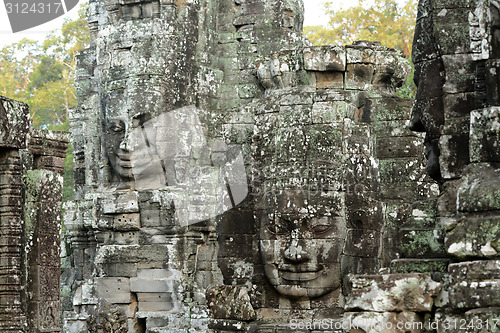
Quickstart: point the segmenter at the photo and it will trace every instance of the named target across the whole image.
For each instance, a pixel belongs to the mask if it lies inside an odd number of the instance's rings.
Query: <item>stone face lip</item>
[[[207,300],[209,308],[215,319],[227,319],[247,321],[256,320],[256,315],[252,305],[246,288],[238,286],[219,286],[209,289],[207,292]]]
[[[429,274],[391,274],[389,275],[366,275],[350,276],[350,280],[352,284],[352,290],[346,299],[345,310],[348,311],[358,310],[380,312],[398,312],[407,311],[422,312],[431,311],[433,305],[433,301],[441,288],[441,284],[432,280]]]

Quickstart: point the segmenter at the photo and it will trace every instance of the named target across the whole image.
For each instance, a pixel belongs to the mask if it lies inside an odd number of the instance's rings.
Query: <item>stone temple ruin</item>
[[[69,137],[66,133],[31,130],[28,105],[0,97],[0,114],[2,121],[0,129],[0,191],[1,195],[0,218],[0,331],[8,333],[19,332],[60,332],[60,294],[59,287],[60,265],[60,244],[62,185],[62,175],[64,171],[64,161]]]
[[[413,52],[418,89],[415,101],[397,97],[397,88],[403,85],[411,67],[400,54],[377,43],[362,41],[346,46],[312,46],[302,36],[303,7],[302,0],[178,0],[140,1],[90,0],[88,18],[92,36],[91,46],[80,54],[77,75],[78,108],[70,115],[71,141],[75,150],[75,200],[64,204],[64,231],[59,249],[60,158],[66,142],[62,134],[29,131],[26,106],[2,98],[4,126],[0,133],[4,163],[0,255],[0,325],[2,332],[148,332],[500,332],[500,134],[499,51],[500,3],[495,0],[420,0]]]

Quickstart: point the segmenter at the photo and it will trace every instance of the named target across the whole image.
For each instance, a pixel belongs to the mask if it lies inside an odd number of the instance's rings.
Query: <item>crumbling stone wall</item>
[[[399,234],[413,231],[408,214],[414,202],[425,202],[437,194],[438,188],[425,174],[424,161],[418,148],[423,142],[423,137],[410,131],[406,124],[410,118],[412,101],[396,97],[395,92],[407,76],[408,64],[395,51],[370,42],[359,42],[347,47],[310,47],[280,52],[257,62],[257,75],[265,91],[264,96],[246,107],[249,117],[255,120],[252,145],[255,229],[248,228],[239,214],[229,212],[223,219],[220,230],[219,266],[231,268],[223,271],[225,287],[215,287],[209,291],[209,303],[216,319],[209,326],[217,332],[252,330],[273,332],[277,329],[292,331],[298,329],[289,320],[305,323],[315,320],[316,332],[322,328],[331,331],[333,323],[342,325],[343,320],[356,317],[355,312],[343,318],[344,309],[357,309],[344,301],[354,288],[348,274],[374,274],[381,271],[389,272],[391,264],[403,267],[406,259],[393,263],[394,258],[419,257],[414,246],[407,250],[405,241],[399,242]],[[310,266],[309,271],[302,273],[320,275],[303,283],[282,270],[297,272]],[[302,220],[308,227],[293,227],[295,218]],[[331,325],[321,326],[321,320],[330,320]],[[320,274],[311,266],[321,267]]]
[[[152,331],[206,331],[209,316],[204,291],[209,285],[222,283],[222,275],[217,265],[217,242],[214,223],[219,211],[218,190],[223,192],[220,202],[232,207],[239,203],[253,221],[252,201],[239,194],[248,192],[247,168],[252,164],[249,157],[253,120],[238,116],[241,107],[262,93],[253,71],[255,58],[301,44],[302,5],[299,1],[174,1],[121,3],[117,1],[93,1],[89,3],[89,22],[92,34],[92,46],[80,55],[77,78],[78,109],[70,115],[73,145],[75,149],[75,174],[76,200],[66,207],[65,224],[68,229],[64,249],[63,298],[65,331],[81,332],[117,326],[133,332]],[[125,166],[135,157],[129,135],[136,139],[145,132],[147,140],[137,143],[144,148],[154,146],[156,156],[147,155],[152,162],[140,172]],[[227,179],[230,191],[224,186],[211,187],[214,179]],[[241,172],[236,172],[224,161],[234,161]],[[205,192],[188,184],[199,185],[205,181]],[[223,172],[240,177],[223,177]]]
[[[437,202],[439,222],[445,233],[445,251],[455,263],[449,265],[447,274],[443,278],[444,285],[438,304],[437,319],[471,324],[474,320],[499,320],[498,304],[498,211],[500,207],[498,203],[498,130],[497,126],[498,86],[497,60],[498,56],[497,38],[499,5],[496,1],[471,1],[457,4],[445,1],[422,1],[419,5],[419,16],[415,47],[419,55],[417,60],[419,93],[414,110],[414,129],[426,131],[428,137],[433,136],[433,163],[434,177],[441,183],[442,193]],[[424,92],[430,80],[436,79],[426,69],[426,62],[442,63],[439,74],[442,90],[433,97],[437,104],[432,108],[423,109],[418,107],[419,103],[429,95]],[[495,331],[499,328],[491,326],[485,330]],[[423,45],[432,45],[434,49],[430,50]],[[469,329],[478,332],[479,328]]]
[[[93,1],[88,4],[93,45],[80,55],[77,83],[79,106],[70,116],[75,157],[76,200],[66,205],[62,284],[64,328],[66,332],[221,332],[244,331],[271,332],[419,332],[435,330],[427,324],[446,319],[498,318],[497,257],[498,138],[496,55],[497,5],[495,1],[420,1],[413,54],[418,88],[416,101],[396,97],[396,90],[405,80],[409,65],[395,51],[369,41],[343,47],[313,47],[301,38],[302,1],[275,0],[126,2]],[[296,322],[317,324],[312,327],[297,328]],[[360,329],[344,328],[350,322]]]
[[[415,36],[413,55],[418,90],[412,113],[411,127],[413,131],[426,132],[425,153],[428,161],[427,171],[440,185],[440,195],[428,204],[426,209],[413,209],[412,220],[428,228],[432,226],[443,241],[438,248],[429,240],[422,244],[431,251],[423,252],[422,257],[446,257],[451,263],[423,260],[414,263],[397,261],[393,269],[417,272],[425,271],[434,272],[431,283],[420,282],[418,287],[427,286],[425,291],[410,287],[408,276],[400,275],[383,276],[384,285],[380,285],[380,276],[354,277],[354,292],[346,302],[346,310],[356,310],[356,318],[371,318],[372,322],[385,323],[385,327],[398,322],[421,322],[423,326],[406,328],[416,332],[428,331],[441,332],[497,332],[500,318],[498,303],[498,210],[497,197],[499,176],[497,168],[498,138],[497,118],[495,108],[498,104],[497,46],[498,3],[494,1],[420,1]],[[427,296],[435,297],[434,301],[426,302],[419,297],[420,305],[426,304],[425,316],[409,299],[399,301],[399,305],[391,306],[401,317],[413,313],[413,318],[401,319],[384,315],[376,302],[385,303],[405,293],[418,297]],[[412,289],[396,291],[397,286]],[[364,330],[369,331],[370,327],[365,325]]]
[[[64,133],[32,130],[27,105],[0,96],[0,110],[2,125],[0,145],[1,155],[2,203],[0,228],[2,243],[0,273],[1,282],[0,331],[5,332],[60,332],[59,299],[61,210],[62,192],[62,175],[64,171],[65,152],[68,142],[68,136]]]

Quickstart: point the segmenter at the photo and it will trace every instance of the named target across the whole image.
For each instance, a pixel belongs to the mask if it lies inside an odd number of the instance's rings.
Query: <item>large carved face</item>
[[[281,295],[292,298],[312,298],[320,296],[339,288],[341,281],[340,256],[345,240],[346,227],[343,209],[344,202],[342,196],[335,192],[335,194],[315,193],[299,190],[288,190],[272,195],[271,201],[275,203],[274,210],[260,214],[260,248],[266,274],[270,282]]]
[[[113,173],[118,177],[117,181],[120,182],[129,181],[133,180],[131,157],[128,145],[128,136],[130,128],[125,117],[107,118],[104,124],[105,136],[105,151]]]

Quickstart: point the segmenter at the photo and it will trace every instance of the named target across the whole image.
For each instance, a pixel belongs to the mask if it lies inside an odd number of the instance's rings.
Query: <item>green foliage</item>
[[[74,81],[76,68],[76,58],[79,52],[89,46],[90,36],[85,16],[86,4],[82,4],[79,10],[79,17],[74,20],[66,19],[61,28],[51,32],[42,43],[31,40],[25,39],[0,49],[0,95],[25,102],[30,106],[31,117],[34,127],[62,131],[69,131],[68,111],[77,106]],[[70,200],[73,196],[73,147],[68,147],[65,165],[63,200]]]
[[[62,79],[62,75],[64,67],[63,64],[60,63],[52,56],[43,55],[31,74],[31,80],[27,88],[32,91],[43,88],[47,83],[52,82],[56,82]]]
[[[5,47],[0,50],[0,94],[10,98],[26,102],[30,107],[31,117],[35,128],[47,128],[52,125],[62,124],[66,122],[68,111],[77,105],[74,82],[76,66],[76,55],[89,45],[90,35],[85,17],[86,3],[79,9],[79,17],[75,20],[66,19],[62,27],[50,33],[45,40],[41,43],[32,40],[24,39],[17,43]]]
[[[304,27],[304,36],[316,45],[349,45],[358,40],[379,41],[383,45],[401,51],[410,60],[416,18],[417,0],[407,0],[401,7],[396,0],[374,0],[370,7],[367,0],[360,0],[357,4],[346,9],[335,11],[331,2],[326,2],[325,9],[329,17],[329,23],[327,27],[321,26],[314,26]],[[413,81],[413,70],[402,88],[398,89],[397,94],[402,97],[415,97],[416,87]]]
[[[416,18],[417,0],[408,0],[404,6],[400,7],[396,0],[375,0],[371,6],[368,5],[366,0],[359,0],[358,4],[349,8],[338,11],[333,10],[331,1],[326,3],[326,10],[329,17],[329,24],[327,28],[321,26],[307,27],[304,30],[305,36],[317,45],[333,44],[342,45],[351,44],[356,40],[379,41],[385,46],[397,49],[401,51],[408,56],[410,55]]]
[[[342,43],[338,39],[338,37],[333,29],[329,28],[320,25],[318,26],[305,26],[303,30],[304,36],[311,41],[315,45],[319,46],[323,45],[327,45],[334,44],[339,45]]]

